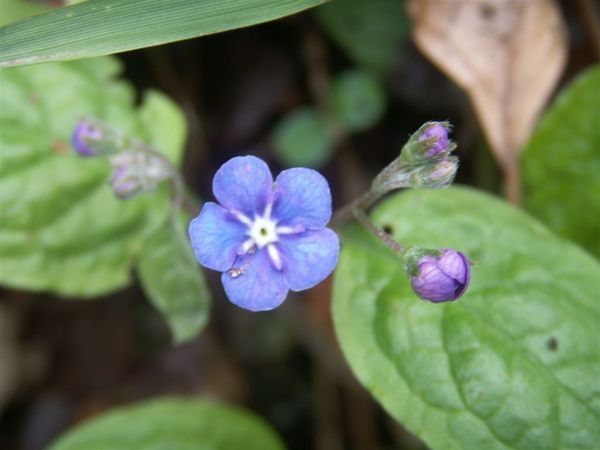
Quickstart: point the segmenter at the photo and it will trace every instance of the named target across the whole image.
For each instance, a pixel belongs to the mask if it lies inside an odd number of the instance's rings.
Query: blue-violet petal
[[[322,281],[332,273],[338,261],[340,246],[338,237],[330,228],[316,231],[309,231],[295,235],[282,236],[277,244],[281,252],[283,261],[283,274],[289,287],[293,291],[299,291],[313,287]]]
[[[248,218],[253,219],[255,214],[261,215],[264,211],[266,204],[271,198],[273,194],[273,179],[267,164],[260,159],[253,156],[245,156],[243,157],[234,157],[221,166],[214,176],[213,183],[213,192],[219,203],[227,209],[245,214]]]
[[[252,311],[266,311],[278,307],[286,298],[288,291],[287,285],[281,272],[274,268],[268,256],[266,249],[262,249],[253,253],[239,256],[230,271],[223,272],[221,279],[227,296],[231,302],[242,308]]]
[[[280,225],[291,226],[302,226],[307,229],[312,229],[316,230],[324,228],[327,224],[331,216],[331,195],[328,183],[323,176],[314,170],[305,168],[293,168],[281,172],[276,181],[276,199],[273,209],[273,217],[278,220]]]
[[[234,262],[239,249],[247,238],[245,235],[246,227],[234,218],[228,210],[212,202],[206,202],[199,215],[191,221],[189,228],[189,235],[196,258],[202,265],[212,270],[223,271],[230,269]]]

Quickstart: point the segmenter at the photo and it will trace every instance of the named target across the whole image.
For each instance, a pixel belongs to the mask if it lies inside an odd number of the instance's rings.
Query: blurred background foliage
[[[330,282],[291,299],[279,310],[254,316],[237,309],[224,299],[216,274],[198,271],[179,223],[163,221],[168,213],[168,189],[124,203],[114,198],[107,184],[108,162],[77,158],[70,149],[69,134],[81,115],[93,115],[155,146],[181,168],[190,187],[202,198],[210,198],[213,172],[231,156],[253,153],[268,161],[274,170],[298,165],[318,168],[330,180],[335,204],[339,206],[363,192],[378,171],[396,156],[408,136],[427,120],[451,120],[461,159],[458,181],[502,198],[515,184],[511,177],[516,166],[523,207],[558,234],[580,245],[579,249],[559,241],[530,220],[467,191],[447,191],[447,200],[415,196],[392,200],[377,212],[378,221],[396,235],[409,236],[424,245],[456,245],[485,267],[477,275],[482,287],[501,290],[507,301],[483,314],[488,320],[535,316],[554,293],[543,291],[537,311],[520,304],[520,296],[502,283],[542,283],[545,277],[558,278],[566,299],[592,301],[599,268],[584,252],[599,256],[600,84],[598,25],[587,0],[559,2],[568,38],[558,32],[556,52],[546,60],[557,67],[556,83],[535,99],[545,111],[529,140],[510,151],[496,146],[480,109],[469,103],[478,95],[458,75],[418,45],[418,15],[402,0],[338,0],[311,10],[258,26],[112,56],[0,69],[0,350],[0,449],[40,450],[73,425],[123,403],[165,395],[200,396],[245,406],[271,424],[289,449],[419,449],[425,445],[392,419],[354,378],[336,345],[330,309]],[[334,311],[340,345],[359,379],[388,410],[437,449],[451,444],[447,436],[409,418],[417,403],[404,405],[396,397],[403,388],[428,403],[422,384],[427,366],[440,371],[437,361],[419,360],[418,352],[402,354],[402,339],[391,343],[390,329],[403,328],[389,300],[401,297],[406,316],[424,325],[412,339],[423,339],[440,319],[391,280],[392,292],[370,292],[373,311],[344,302],[368,275],[377,287],[381,277],[401,278],[379,252],[355,258],[365,237],[352,230],[336,287]],[[123,412],[117,411],[82,430],[89,436],[65,438],[52,448],[73,450],[92,435],[116,440],[135,418],[172,415],[175,427],[180,413],[201,422],[221,417],[242,423],[232,442],[255,442],[256,449],[280,448],[279,439],[263,423],[245,433],[245,412],[211,412],[212,405],[186,405],[157,400]],[[63,5],[61,1],[0,0],[0,25]],[[490,348],[509,348],[521,337],[517,328],[505,343],[484,327],[473,332]],[[492,258],[511,242],[514,248],[531,246],[514,269],[509,260]],[[582,322],[582,347],[593,349],[593,325],[571,310],[570,323]],[[405,370],[382,382],[375,375],[384,357]],[[514,353],[522,359],[555,341],[539,337]],[[547,380],[562,373],[549,362],[541,400],[561,387]],[[453,319],[462,324],[480,311],[461,305]],[[373,315],[377,335],[367,334],[355,320]],[[361,355],[374,335],[382,354]],[[559,337],[565,351],[576,332],[568,329]],[[541,266],[550,254],[553,262],[542,275],[528,268]],[[368,257],[380,270],[373,274],[361,266]],[[502,436],[515,428],[510,423],[494,430]],[[488,207],[491,224],[475,218]],[[480,7],[476,17],[489,21],[490,11]],[[182,436],[196,423],[182,421]],[[215,447],[230,445],[216,434]],[[454,407],[449,393],[440,406]],[[483,288],[473,294],[484,301],[487,294]],[[524,374],[539,373],[527,365]]]

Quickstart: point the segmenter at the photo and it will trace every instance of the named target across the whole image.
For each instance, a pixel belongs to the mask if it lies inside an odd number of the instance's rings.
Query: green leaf
[[[155,306],[166,318],[172,331],[176,343],[180,343],[193,338],[202,330],[207,321],[210,302],[210,295],[202,274],[194,256],[183,223],[189,223],[189,217],[183,217],[183,221],[179,225],[170,220],[146,241],[139,260],[138,267],[141,282],[145,291]]]
[[[158,143],[168,149],[173,159],[178,160],[182,138],[181,123],[177,124],[172,111],[175,107],[162,96],[162,101],[156,101],[158,94],[150,94],[139,112],[134,108],[134,93],[129,84],[113,79],[120,68],[112,57],[65,63],[55,63],[0,71],[0,215],[0,283],[12,287],[37,291],[49,291],[68,296],[94,296],[118,289],[130,283],[132,263],[143,244],[145,235],[164,222],[169,211],[169,197],[166,186],[151,196],[144,195],[127,201],[117,200],[108,185],[110,166],[106,158],[80,158],[72,151],[69,136],[81,116],[94,116],[119,129],[152,144]],[[157,124],[147,119],[151,117],[172,117],[157,135]]]
[[[391,415],[424,440],[431,449],[526,449],[593,449],[600,440],[600,360],[598,284],[599,263],[577,247],[557,237],[526,214],[493,197],[463,187],[439,191],[409,191],[386,200],[372,215],[377,224],[388,227],[399,242],[431,248],[458,248],[475,261],[470,289],[459,301],[440,304],[421,301],[412,291],[399,259],[364,230],[351,226],[344,235],[342,256],[335,277],[333,308],[335,328],[341,347],[358,378]]]
[[[545,115],[522,154],[522,162],[524,201],[524,207],[559,234],[578,243],[600,258],[600,236],[598,225],[600,214],[600,117],[599,109],[600,101],[600,64],[581,74],[557,99]]]
[[[320,116],[313,108],[302,108],[288,114],[277,124],[273,136],[273,142],[275,153],[282,163],[288,166],[300,166],[319,167],[327,163],[332,154],[335,139],[329,128],[325,118]]]
[[[182,150],[185,144],[187,130],[185,118],[182,112],[167,96],[156,90],[148,90],[145,94],[143,102],[139,112],[142,121],[148,133],[147,139],[157,148],[160,149],[175,166],[180,166],[182,162],[183,154]]]
[[[134,0],[89,0],[10,24],[0,29],[0,68],[4,67],[50,61],[65,60],[104,55],[177,41],[248,26],[280,18],[320,4],[326,0]]]
[[[230,406],[192,400],[169,398],[162,398],[116,408],[89,421],[68,432],[50,447],[50,450],[166,450],[236,450],[283,450],[284,446],[280,439],[263,420],[244,410]]]
[[[405,8],[405,0],[336,0],[317,10],[318,16],[322,25],[334,41],[340,45],[357,64],[364,66],[379,75],[385,75],[398,60],[404,43],[408,37],[409,24]]]
[[[354,69],[345,72],[337,76],[334,80],[331,93],[332,102],[332,106],[337,118],[349,131],[362,131],[371,127],[382,117],[385,107],[385,94],[378,80],[367,72],[362,70]]]

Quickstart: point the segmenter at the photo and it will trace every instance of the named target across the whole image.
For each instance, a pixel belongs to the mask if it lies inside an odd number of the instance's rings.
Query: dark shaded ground
[[[85,418],[118,404],[161,394],[197,395],[245,405],[267,419],[280,432],[291,450],[334,450],[417,449],[423,446],[388,417],[354,379],[336,347],[329,314],[329,281],[301,296],[292,297],[276,312],[252,314],[238,309],[225,300],[217,277],[209,276],[215,297],[209,327],[196,340],[178,347],[171,346],[167,328],[137,286],[95,301],[75,301],[11,291],[0,291],[0,308],[14,314],[14,335],[19,347],[19,385],[0,417],[0,450],[42,450],[60,431]],[[278,22],[181,43],[124,54],[125,74],[140,90],[154,86],[172,96],[183,108],[191,127],[185,169],[186,179],[203,198],[210,198],[210,184],[215,170],[229,157],[250,152],[268,160],[276,174],[280,168],[269,150],[269,138],[273,125],[287,111],[315,100],[309,81],[314,69],[332,73],[352,65],[345,55],[321,34],[311,12]],[[386,115],[378,125],[341,143],[333,160],[321,171],[331,180],[335,204],[342,204],[361,192],[373,175],[397,154],[407,136],[426,120],[449,119],[455,124],[462,164],[457,181],[500,193],[500,176],[485,144],[464,94],[442,75],[408,42],[386,84],[389,103]],[[579,11],[573,2],[564,1],[563,5],[570,28],[571,50],[565,81],[594,59]],[[316,67],[305,54],[306,36],[315,35],[324,52],[326,67]]]

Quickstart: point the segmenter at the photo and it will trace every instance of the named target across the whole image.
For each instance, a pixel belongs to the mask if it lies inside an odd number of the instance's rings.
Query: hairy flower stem
[[[366,211],[378,201],[388,192],[398,189],[410,187],[410,178],[411,174],[410,167],[397,158],[385,167],[375,178],[369,190],[361,196],[348,204],[338,209],[334,214],[331,223],[333,228],[338,229],[347,222],[355,219],[354,210],[359,209]]]
[[[397,242],[386,232],[375,224],[370,219],[362,209],[356,208],[353,212],[354,218],[362,225],[373,234],[389,248],[394,252],[399,255],[403,253],[405,249],[402,245]]]
[[[411,186],[411,178],[414,168],[397,157],[396,159],[386,166],[374,179],[370,189],[364,194],[348,204],[338,209],[333,216],[331,223],[332,228],[339,230],[344,224],[352,220],[356,220],[394,252],[398,254],[403,254],[405,249],[402,245],[397,242],[387,233],[370,220],[366,212],[386,194],[391,191]]]
[[[371,221],[366,212],[371,207],[382,197],[385,192],[372,188],[370,190],[350,203],[339,209],[334,215],[331,222],[333,228],[338,229],[343,225],[351,220],[355,220],[363,226],[393,251],[398,254],[402,254],[405,249],[402,245],[397,242],[387,233],[381,228]]]
[[[365,211],[377,202],[384,193],[371,189],[364,194],[346,205],[341,207],[335,212],[331,221],[331,226],[336,229],[338,229],[343,225],[348,222],[355,219],[355,210],[358,209]]]

